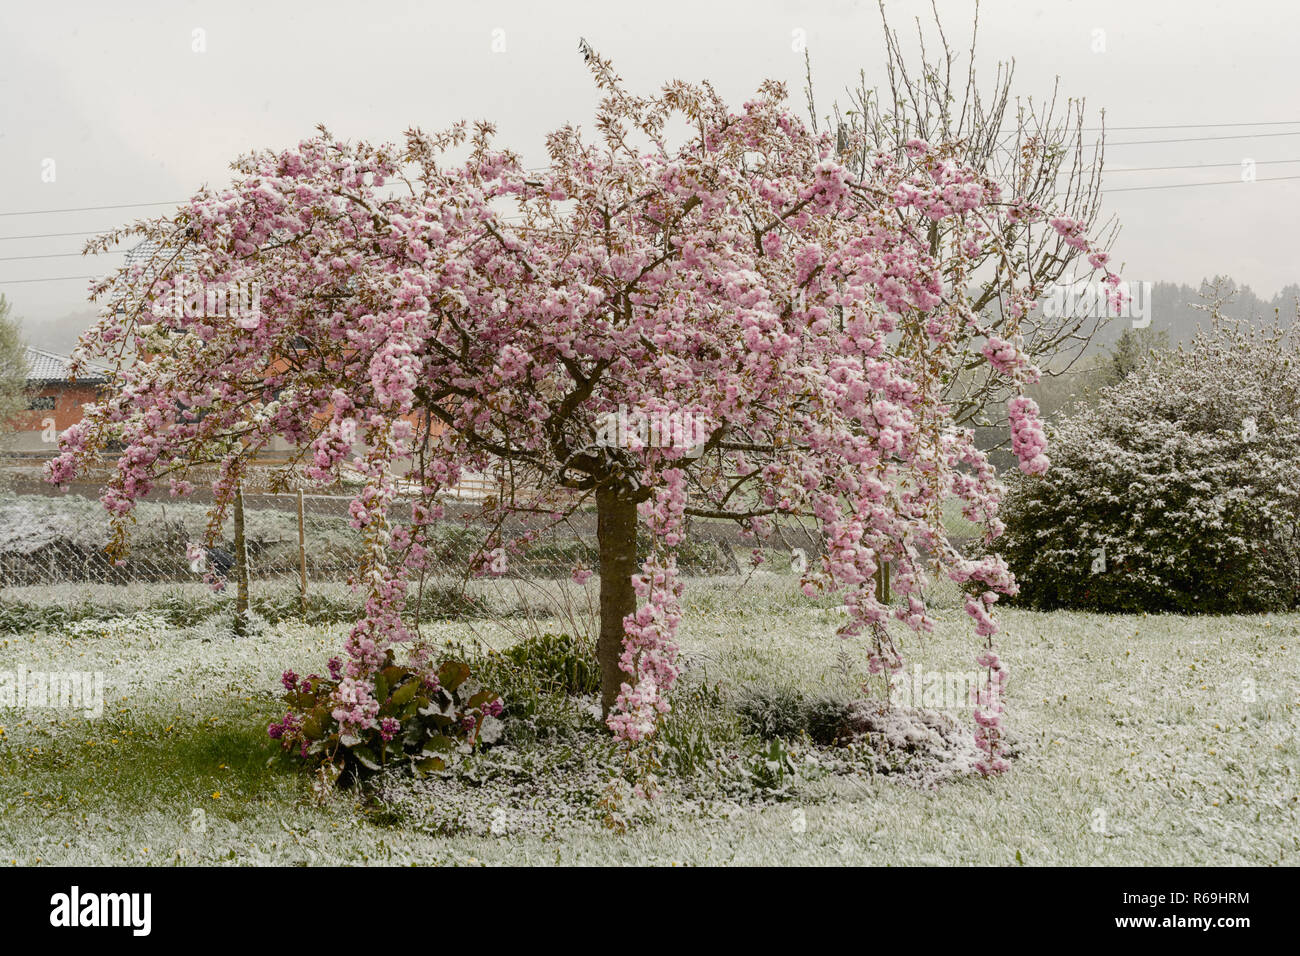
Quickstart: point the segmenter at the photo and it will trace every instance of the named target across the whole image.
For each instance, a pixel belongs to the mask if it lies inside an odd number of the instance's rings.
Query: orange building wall
[[[47,441],[49,419],[53,418],[56,435],[83,418],[83,406],[95,402],[101,385],[76,383],[55,383],[42,386],[32,392],[33,396],[55,398],[54,409],[36,409],[20,411],[12,420],[12,431],[3,444],[10,451],[57,453],[57,441]],[[281,439],[276,439],[268,451],[275,453],[287,453],[293,449]],[[414,425],[419,423],[420,413],[416,412],[404,417]],[[432,426],[434,435],[440,435],[446,427],[435,421]],[[364,446],[359,443],[356,450],[363,454]]]
[[[29,393],[34,397],[54,398],[54,409],[28,409],[18,412],[10,421],[10,431],[3,436],[3,447],[9,451],[57,453],[57,434],[83,419],[83,406],[97,400],[98,385],[87,383],[54,383],[40,386]],[[53,431],[49,428],[53,419]]]
[[[14,425],[20,431],[39,430],[45,427],[45,420],[51,417],[55,418],[55,427],[60,431],[81,420],[83,412],[83,405],[94,402],[97,397],[96,386],[87,384],[57,384],[43,386],[34,392],[35,396],[56,398],[54,410],[43,409],[25,410],[14,417]]]

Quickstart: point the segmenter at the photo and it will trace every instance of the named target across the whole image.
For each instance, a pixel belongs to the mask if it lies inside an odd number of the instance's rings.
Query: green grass
[[[954,540],[982,538],[983,532],[981,526],[967,519],[962,513],[959,501],[949,498],[943,504],[943,522],[946,534]]]
[[[278,716],[278,675],[282,669],[319,670],[341,642],[347,626],[281,623],[239,644],[206,625],[156,633],[112,632],[71,637],[56,630],[0,637],[0,668],[105,670],[110,700],[98,721],[46,711],[0,712],[0,862],[24,864],[180,863],[564,863],[1017,864],[1292,864],[1300,863],[1300,614],[1202,618],[1045,613],[1004,611],[1001,645],[1011,673],[1008,720],[1019,753],[1009,774],[995,780],[963,778],[930,791],[866,775],[814,774],[782,800],[666,795],[623,835],[580,820],[499,835],[439,834],[348,791],[318,796],[302,774],[268,759],[274,752],[264,726]],[[684,765],[694,761],[692,735],[709,720],[730,735],[728,719],[702,687],[733,693],[754,685],[847,695],[864,680],[861,647],[833,636],[840,611],[794,594],[789,577],[759,577],[738,590],[726,583],[691,585],[682,642],[686,662],[681,721],[672,728]],[[940,595],[939,628],[924,638],[903,634],[905,657],[929,669],[969,670],[975,640],[953,595]],[[580,735],[532,740],[517,756],[539,773],[602,772],[581,754]],[[442,620],[428,630],[439,640],[467,639],[468,626]],[[512,640],[505,628],[479,620],[473,630],[495,647]]]

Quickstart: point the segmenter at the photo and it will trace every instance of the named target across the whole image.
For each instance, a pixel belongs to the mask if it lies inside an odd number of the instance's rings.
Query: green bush
[[[22,633],[57,629],[83,620],[102,616],[105,610],[90,604],[78,605],[46,605],[25,601],[6,600],[0,603],[0,633]]]
[[[1001,512],[1007,530],[1000,549],[1018,579],[1020,602],[1042,609],[1073,608],[1112,612],[1249,613],[1300,607],[1300,330],[1300,326],[1256,330],[1220,323],[1198,335],[1188,350],[1155,354],[1124,380],[1102,391],[1096,404],[1070,415],[1049,437],[1050,470],[1040,477],[1015,476]]]
[[[807,696],[792,688],[746,688],[738,695],[735,706],[748,731],[765,740],[778,738],[791,739],[805,736],[816,743],[824,745],[832,744],[841,736],[851,704],[850,700],[828,695]]]
[[[600,688],[600,673],[593,649],[586,643],[565,634],[556,635],[548,633],[529,637],[508,648],[503,655],[508,662],[532,675],[543,689],[571,695],[596,694]]]
[[[677,777],[685,779],[701,773],[726,768],[733,754],[738,758],[746,743],[739,720],[719,687],[702,684],[692,689],[681,688],[673,697],[671,711],[661,719],[654,741],[659,763]]]
[[[787,792],[798,775],[798,768],[780,738],[772,738],[754,753],[750,755],[748,770],[756,788],[778,794]]]

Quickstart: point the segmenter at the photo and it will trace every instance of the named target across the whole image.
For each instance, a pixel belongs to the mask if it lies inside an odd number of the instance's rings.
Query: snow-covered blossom
[[[1020,469],[1026,474],[1037,475],[1045,473],[1050,465],[1050,460],[1043,453],[1047,445],[1047,439],[1040,419],[1038,406],[1034,400],[1025,396],[1014,396],[1006,403],[1012,436],[1012,450],[1019,462]]]

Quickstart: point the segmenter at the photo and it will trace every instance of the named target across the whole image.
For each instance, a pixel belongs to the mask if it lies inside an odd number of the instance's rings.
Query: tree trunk
[[[597,530],[600,582],[600,631],[597,646],[597,656],[601,673],[602,711],[607,717],[617,699],[622,683],[632,679],[619,666],[625,635],[623,622],[625,617],[636,611],[636,597],[631,580],[637,569],[636,537],[638,517],[636,504],[621,488],[600,488],[597,493]]]

